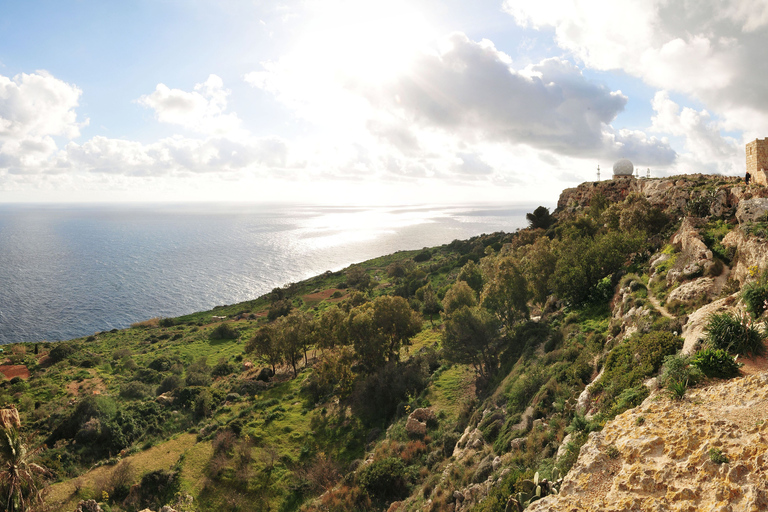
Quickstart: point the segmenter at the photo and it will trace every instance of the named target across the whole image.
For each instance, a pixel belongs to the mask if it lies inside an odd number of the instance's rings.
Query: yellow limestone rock
[[[768,382],[768,372],[722,382],[703,388],[690,390],[683,401],[673,401],[663,394],[652,394],[642,405],[619,416],[605,426],[602,432],[590,434],[588,441],[582,448],[577,462],[565,478],[560,495],[550,496],[532,504],[527,510],[531,512],[556,511],[602,511],[609,512],[632,511],[768,511]],[[717,464],[710,459],[710,449],[720,450],[728,459],[729,463]],[[616,447],[619,455],[614,458],[608,456],[608,446]]]

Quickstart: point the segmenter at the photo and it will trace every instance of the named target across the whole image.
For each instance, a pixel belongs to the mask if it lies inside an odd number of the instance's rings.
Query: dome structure
[[[627,159],[621,159],[614,163],[613,168],[613,175],[619,177],[631,177],[634,171],[634,167],[631,161]]]

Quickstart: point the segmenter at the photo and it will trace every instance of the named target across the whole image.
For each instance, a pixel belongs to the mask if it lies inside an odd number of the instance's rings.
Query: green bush
[[[75,353],[78,349],[74,344],[68,343],[57,343],[51,350],[49,354],[49,358],[55,363],[63,360],[69,357]]]
[[[725,378],[732,378],[738,375],[741,364],[736,362],[734,358],[722,349],[705,348],[694,355],[689,363],[699,369],[702,373],[708,377]]]
[[[764,333],[745,314],[733,315],[729,313],[721,313],[711,315],[705,328],[708,343],[712,348],[725,350],[732,354],[745,355],[755,355],[759,356],[765,354],[765,347],[763,343]]]
[[[150,386],[139,381],[129,381],[121,386],[119,394],[122,398],[133,399],[142,399],[152,395],[152,389]]]
[[[665,356],[673,354],[683,347],[683,339],[668,332],[653,331],[646,334],[634,336],[613,348],[606,358],[604,374],[596,383],[594,389],[595,393],[601,393],[600,400],[601,409],[605,411],[614,410],[614,403],[624,390],[640,385],[644,379],[659,371]]]
[[[659,385],[668,388],[678,382],[683,382],[689,385],[694,385],[700,381],[702,377],[702,373],[699,368],[691,365],[690,356],[674,354],[665,357],[659,379]]]
[[[239,335],[238,330],[228,323],[221,323],[210,332],[210,338],[214,340],[225,339],[236,339]]]
[[[380,501],[393,500],[406,497],[409,492],[406,477],[406,469],[402,460],[395,457],[390,457],[381,460],[375,461],[364,467],[358,474],[358,484],[364,490],[373,498]]]
[[[747,310],[754,320],[762,316],[766,309],[766,301],[768,301],[768,283],[758,282],[750,282],[744,286],[741,296],[746,305]]]

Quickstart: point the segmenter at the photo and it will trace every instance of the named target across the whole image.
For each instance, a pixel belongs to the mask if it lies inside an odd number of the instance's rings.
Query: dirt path
[[[675,315],[670,314],[666,308],[662,306],[656,297],[652,295],[649,290],[648,297],[647,295],[649,301],[654,307],[657,311],[665,317],[671,319],[676,319]]]
[[[724,264],[723,272],[718,276],[714,279],[713,284],[712,296],[715,297],[719,296],[726,284],[731,272],[731,268],[727,265]]]

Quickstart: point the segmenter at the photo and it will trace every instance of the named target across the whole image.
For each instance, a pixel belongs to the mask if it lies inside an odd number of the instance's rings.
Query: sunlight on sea
[[[525,225],[525,213],[536,206],[486,206],[332,207],[305,205],[140,205],[100,206],[0,205],[0,343],[65,339],[87,335],[96,331],[127,327],[133,322],[157,316],[175,316],[256,298],[273,288],[396,251],[419,249],[496,231],[512,231]]]

